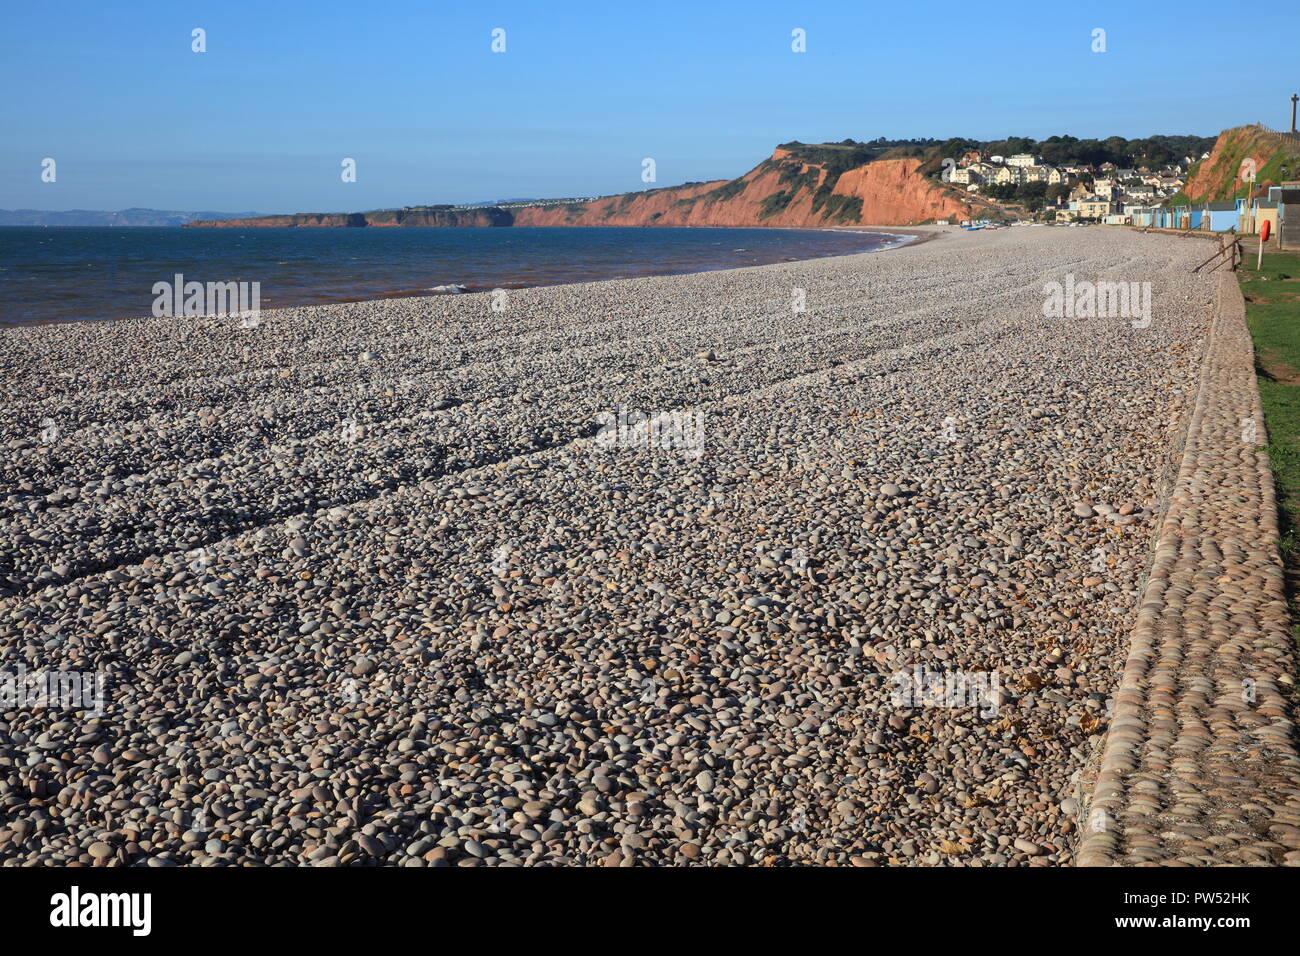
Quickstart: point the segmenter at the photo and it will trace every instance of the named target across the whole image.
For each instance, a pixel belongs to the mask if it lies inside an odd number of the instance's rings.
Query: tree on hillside
[[[1016,200],[1022,203],[1029,209],[1034,211],[1044,208],[1048,184],[1041,182],[1023,184],[1017,187]]]
[[[976,144],[971,141],[964,138],[951,138],[943,143],[940,149],[940,156],[948,158],[958,158],[966,152],[976,147]]]
[[[1079,141],[1078,148],[1078,163],[1086,165],[1099,165],[1105,162],[1111,161],[1110,156],[1101,142],[1095,139],[1088,139]]]
[[[1038,144],[1037,152],[1041,154],[1048,165],[1068,165],[1076,162],[1076,149],[1079,141],[1076,137],[1068,136],[1053,136]]]

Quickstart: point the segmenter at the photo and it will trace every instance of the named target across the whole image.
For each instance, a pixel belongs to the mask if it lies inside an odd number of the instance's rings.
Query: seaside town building
[[[1115,212],[1116,204],[1108,200],[1093,197],[1079,200],[1076,203],[1071,203],[1071,207],[1077,209],[1078,218],[1089,219],[1100,219]]]
[[[985,181],[983,176],[972,167],[952,169],[948,176],[948,181],[952,183],[967,185],[977,185]]]
[[[1005,157],[968,149],[957,159],[956,167],[943,173],[944,180],[977,194],[986,191],[989,187],[1022,186],[1033,184],[1068,187],[1068,199],[1050,198],[1047,206],[1060,221],[1084,220],[1103,221],[1130,220],[1138,210],[1180,193],[1185,183],[1185,168],[1194,161],[1191,157],[1159,169],[1122,167],[1107,161],[1096,167],[1084,164],[1051,165],[1035,153],[1018,153]]]

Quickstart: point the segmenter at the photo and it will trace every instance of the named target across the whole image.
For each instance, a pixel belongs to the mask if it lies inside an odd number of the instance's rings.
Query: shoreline
[[[476,282],[471,275],[478,266],[471,265],[461,271],[460,277],[447,278],[432,286],[415,286],[396,280],[388,288],[331,294],[319,290],[294,293],[290,301],[274,301],[260,311],[414,298],[434,298],[486,293],[500,288],[510,292],[582,283],[659,276],[704,274],[785,262],[802,262],[825,258],[890,251],[933,238],[923,232],[882,227],[854,227],[850,228],[762,226],[637,227],[570,227],[524,226],[512,228],[514,234],[540,231],[571,233],[576,229],[622,229],[648,232],[666,228],[728,232],[763,229],[801,234],[854,233],[882,241],[878,247],[822,250],[815,247],[765,247],[755,251],[756,261],[744,262],[728,261],[728,255],[716,256],[717,265],[704,260],[690,261],[690,255],[704,255],[702,250],[687,248],[678,253],[662,250],[660,258],[646,265],[635,260],[637,249],[629,245],[626,260],[613,264],[600,260],[601,249],[593,245],[589,258],[576,260],[590,264],[586,269],[562,268],[557,259],[552,270],[536,276],[526,276],[528,268],[506,270],[508,276],[495,282]],[[0,329],[112,321],[144,317],[140,312],[99,316],[78,315],[14,320],[0,324]],[[56,229],[166,229],[179,227],[48,227]],[[439,227],[408,227],[401,232],[450,232]],[[519,255],[515,250],[504,248],[498,258],[508,260]],[[263,227],[252,232],[284,232],[293,227]],[[363,286],[384,281],[358,277],[354,285]],[[742,248],[731,250],[731,255],[749,250]],[[627,273],[640,267],[649,271]],[[469,248],[460,254],[471,257]]]
[[[253,330],[211,318],[74,324],[1,331],[0,466],[24,476],[10,513],[0,644],[19,657],[115,674],[105,706],[113,740],[64,747],[69,768],[134,774],[120,798],[154,806],[183,781],[200,808],[238,793],[220,841],[187,840],[187,820],[121,847],[126,862],[319,864],[357,859],[347,834],[303,834],[269,794],[291,791],[318,749],[373,739],[406,741],[318,778],[322,787],[349,785],[384,814],[368,853],[383,863],[835,863],[839,865],[1069,865],[1077,832],[1076,778],[1108,724],[1107,702],[1120,685],[1160,507],[1159,477],[1194,395],[1216,279],[1190,275],[1199,246],[1129,233],[1019,229],[905,245],[897,256],[848,255],[719,271],[520,289],[500,313],[476,297],[396,299],[274,310]],[[1043,319],[1041,287],[1066,272],[1121,278],[1135,271],[1155,286],[1155,321]],[[0,845],[0,863],[39,865],[79,860],[105,829],[106,803]],[[205,735],[235,720],[251,763],[176,768],[121,756],[134,747],[226,754]],[[506,796],[553,814],[542,840],[523,821],[486,831],[462,818]],[[899,677],[971,676],[980,703],[895,697]],[[33,708],[13,720],[27,740],[88,733],[84,714]],[[650,446],[622,424],[629,409],[680,427],[690,446]],[[74,616],[92,618],[112,639],[49,642],[50,626]],[[215,722],[207,680],[230,688]],[[399,762],[411,786],[393,790]]]

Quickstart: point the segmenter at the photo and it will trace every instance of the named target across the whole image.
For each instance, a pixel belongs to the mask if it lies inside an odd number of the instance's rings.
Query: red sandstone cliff
[[[190,226],[465,226],[488,225],[552,226],[744,226],[911,225],[942,219],[974,218],[984,214],[990,205],[928,176],[939,160],[881,155],[864,146],[790,144],[776,149],[772,156],[738,179],[652,189],[564,205],[465,210],[436,207],[345,215],[306,214],[191,223]]]
[[[1183,191],[1192,202],[1225,201],[1244,194],[1244,186],[1240,179],[1242,162],[1249,158],[1255,165],[1255,188],[1278,184],[1285,179],[1281,171],[1284,166],[1293,171],[1300,163],[1300,144],[1256,125],[1228,129],[1221,132],[1208,158],[1194,165]],[[1287,175],[1294,179],[1294,172]]]
[[[920,160],[901,159],[874,163],[846,172],[836,185],[835,193],[863,199],[861,222],[871,224],[910,224],[941,219],[958,219],[981,215],[986,203],[977,208],[972,201],[919,175]]]
[[[313,214],[293,214],[217,220],[197,220],[186,224],[187,227],[334,227],[367,226],[365,214]]]
[[[448,207],[417,207],[412,209],[385,210],[363,213],[339,214],[323,214],[309,213],[234,219],[195,221],[186,225],[195,227],[461,227],[506,226],[513,224],[513,217],[506,211],[492,207],[470,210],[453,210]]]
[[[736,180],[661,189],[600,199],[577,207],[530,207],[516,211],[515,224],[540,226],[591,225],[632,226],[738,226],[907,225],[947,218],[970,218],[974,205],[953,191],[920,174],[920,159],[880,160],[846,171],[828,186],[829,172],[816,164],[804,162],[778,148],[772,158]]]

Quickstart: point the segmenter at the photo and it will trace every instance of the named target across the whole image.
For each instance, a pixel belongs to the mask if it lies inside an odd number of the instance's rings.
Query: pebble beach
[[[1115,229],[1028,227],[973,233],[935,227],[932,240],[880,252],[698,274],[265,311],[254,325],[232,318],[153,318],[0,329],[0,653],[5,671],[97,674],[104,691],[99,709],[0,706],[0,863],[11,865],[771,865],[1070,865],[1079,836],[1079,776],[1103,743],[1201,363],[1217,285],[1189,271],[1206,255],[1200,243]],[[1075,279],[1150,283],[1152,319],[1044,317],[1045,285]],[[918,674],[971,680],[987,691],[978,702],[898,699]]]

